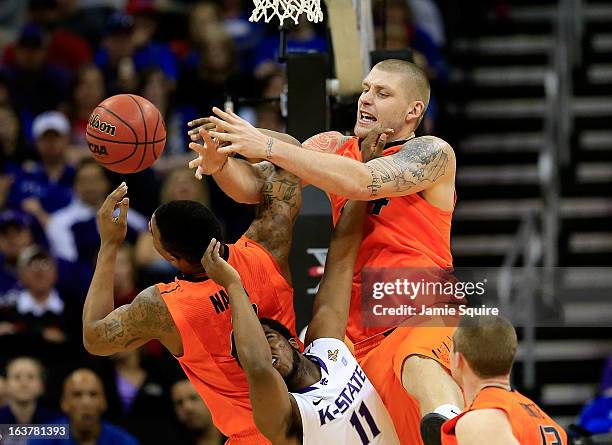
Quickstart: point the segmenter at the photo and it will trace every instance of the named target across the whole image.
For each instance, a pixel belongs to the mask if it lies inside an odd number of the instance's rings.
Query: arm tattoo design
[[[269,137],[266,146],[266,155],[267,159],[271,159],[272,155],[272,149],[274,141],[275,140],[271,137]]]
[[[167,307],[154,288],[150,287],[138,295],[131,304],[125,305],[118,308],[101,321],[99,325],[95,328],[99,341],[107,345],[111,345],[119,349],[126,349],[136,343],[162,337],[167,334],[173,332],[176,328]]]
[[[259,167],[260,172],[270,172],[262,187],[262,197],[256,218],[247,231],[246,236],[261,244],[276,257],[283,256],[288,256],[292,238],[293,226],[299,212],[301,204],[301,190],[299,178],[284,170],[280,170],[270,164],[270,168],[263,166]]]
[[[372,197],[377,196],[380,188],[387,183],[394,183],[394,192],[405,192],[426,181],[434,182],[445,174],[449,158],[445,150],[447,143],[440,139],[430,136],[419,137],[405,143],[400,152],[390,156],[373,160],[366,164],[371,174],[371,182],[368,186]]]
[[[330,153],[334,153],[350,139],[350,136],[344,136],[338,132],[326,132],[314,136],[305,141],[303,145],[309,149],[322,152]]]

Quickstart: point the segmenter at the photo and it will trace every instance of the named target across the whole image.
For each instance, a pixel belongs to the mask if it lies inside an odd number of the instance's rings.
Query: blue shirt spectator
[[[13,182],[7,198],[7,205],[16,208],[22,208],[35,216],[43,226],[46,225],[47,214],[52,213],[69,204],[72,196],[71,188],[74,181],[74,169],[67,162],[67,148],[70,132],[70,124],[64,115],[55,111],[49,111],[37,116],[33,123],[33,135],[36,141],[36,148],[40,158],[39,162],[26,162],[19,168],[8,172],[13,178]]]

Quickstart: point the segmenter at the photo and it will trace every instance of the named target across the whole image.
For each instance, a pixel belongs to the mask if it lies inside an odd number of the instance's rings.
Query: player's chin
[[[373,125],[366,125],[362,124],[359,122],[357,122],[354,128],[354,132],[355,136],[361,139],[364,139],[374,127]]]

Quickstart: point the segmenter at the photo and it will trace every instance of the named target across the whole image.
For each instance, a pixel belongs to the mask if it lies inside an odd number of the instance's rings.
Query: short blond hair
[[[411,100],[418,100],[424,103],[423,116],[429,104],[431,91],[429,80],[425,71],[415,64],[401,59],[386,59],[376,64],[374,68],[387,72],[398,73],[402,75],[405,79],[407,92],[411,94]]]
[[[515,358],[518,345],[516,332],[512,324],[501,316],[488,315],[486,316],[463,316],[453,336],[454,351],[462,354],[473,371],[481,378],[504,376],[510,373]]]

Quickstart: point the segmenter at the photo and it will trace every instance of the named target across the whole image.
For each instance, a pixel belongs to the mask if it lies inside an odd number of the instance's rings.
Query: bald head
[[[425,111],[429,103],[430,95],[430,86],[429,81],[425,72],[415,64],[404,60],[396,59],[386,59],[376,64],[372,69],[377,69],[385,72],[399,74],[402,78],[407,96],[409,101],[413,101],[417,100],[423,102]]]
[[[74,428],[84,431],[95,429],[99,423],[101,415],[106,409],[106,400],[102,383],[98,375],[88,369],[78,369],[73,372],[65,379],[61,404],[62,409],[68,416]]]

